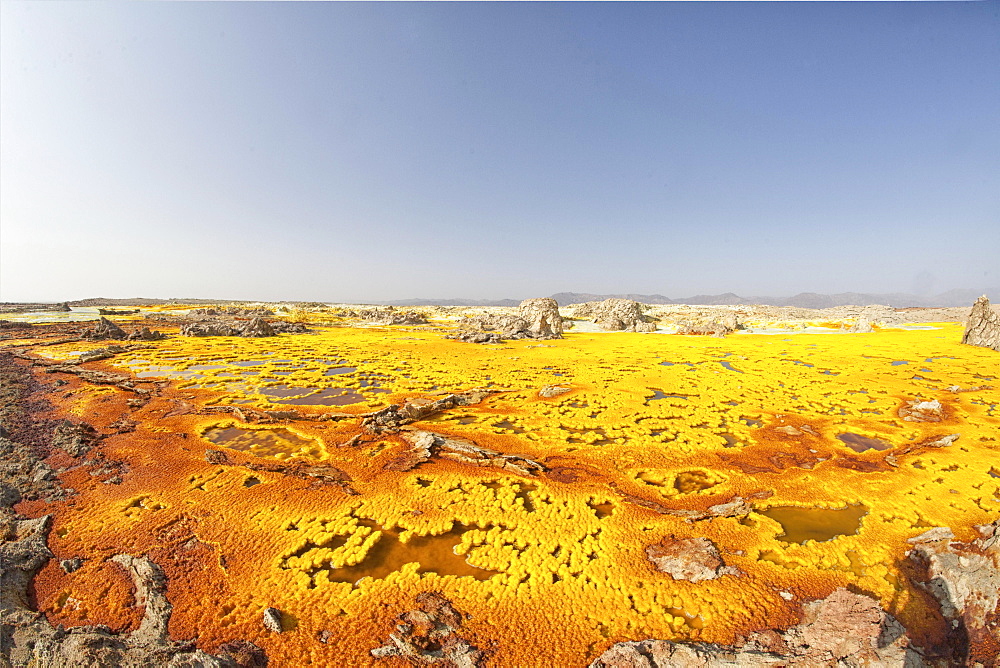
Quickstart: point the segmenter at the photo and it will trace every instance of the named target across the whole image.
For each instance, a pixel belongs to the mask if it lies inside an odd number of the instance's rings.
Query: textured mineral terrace
[[[1000,352],[962,342],[968,308],[943,311],[845,307],[823,311],[766,307],[658,307],[605,302],[560,309],[537,300],[523,309],[418,308],[411,311],[343,305],[150,306],[99,321],[96,309],[24,315],[0,329],[3,379],[2,446],[3,656],[15,665],[358,666],[996,665],[1000,481]],[[980,317],[997,319],[987,302]]]

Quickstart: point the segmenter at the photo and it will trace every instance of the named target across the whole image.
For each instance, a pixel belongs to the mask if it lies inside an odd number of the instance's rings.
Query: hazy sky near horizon
[[[0,301],[146,296],[276,300],[371,301],[414,297],[521,298],[561,292],[780,295],[814,292],[935,292],[1000,284],[1000,3],[218,3],[1,2],[0,11]]]

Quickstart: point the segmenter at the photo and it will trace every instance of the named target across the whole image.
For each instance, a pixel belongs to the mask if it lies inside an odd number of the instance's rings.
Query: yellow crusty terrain
[[[870,334],[737,334],[724,339],[629,333],[567,333],[564,340],[478,345],[449,340],[427,328],[320,328],[314,333],[258,339],[176,337],[87,366],[161,382],[153,399],[133,410],[119,388],[89,384],[74,376],[56,398],[53,415],[79,415],[103,431],[125,414],[135,429],[107,437],[101,446],[105,461],[121,462],[121,484],[105,484],[82,469],[69,469],[62,480],[79,494],[56,508],[50,546],[57,557],[35,579],[38,605],[56,623],[102,622],[118,627],[138,623],[123,575],[105,560],[122,550],[148,554],[168,575],[172,637],[195,638],[207,652],[236,637],[264,646],[274,665],[375,665],[369,651],[385,642],[396,618],[421,591],[438,590],[468,617],[460,632],[499,666],[583,666],[616,641],[657,638],[731,643],[752,630],[790,626],[799,620],[801,602],[846,586],[875,597],[908,628],[917,645],[941,642],[941,620],[934,605],[901,571],[907,540],[933,526],[952,526],[961,540],[1000,514],[1000,359],[995,351],[958,344],[962,326],[946,323],[929,330],[886,329]],[[403,472],[388,465],[415,447],[405,435],[364,433],[358,416],[407,399],[435,398],[476,387],[497,390],[479,403],[450,409],[408,426],[540,463],[546,469],[536,477],[435,456]],[[730,569],[715,579],[690,582],[656,570],[644,550],[667,539],[709,537]],[[283,611],[284,634],[264,631],[260,616],[267,606]],[[75,343],[38,349],[51,357],[101,345]],[[911,401],[931,405],[923,419],[903,419]],[[64,573],[57,561],[87,555],[79,571]],[[549,399],[537,392],[549,384],[570,389]],[[736,502],[731,514],[710,509]],[[272,410],[267,423],[250,418]]]

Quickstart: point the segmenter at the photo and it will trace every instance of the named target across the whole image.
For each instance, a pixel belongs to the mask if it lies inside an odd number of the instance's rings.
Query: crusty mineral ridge
[[[708,538],[699,537],[669,540],[656,545],[646,547],[646,555],[659,571],[667,573],[676,580],[686,580],[692,582],[715,579],[727,574],[737,574],[737,570],[726,567],[715,544]]]
[[[562,338],[563,326],[562,318],[558,309],[558,303],[553,298],[538,298],[523,300],[519,306],[518,315],[528,322],[528,330],[536,338]]]
[[[749,668],[787,666],[881,666],[916,667],[923,664],[918,653],[909,648],[909,641],[902,626],[890,615],[884,612],[875,600],[840,587],[826,598],[803,605],[803,622],[782,633],[767,631],[752,634],[741,648],[709,643],[676,643],[664,640],[648,640],[615,644],[591,664],[589,668],[713,668],[732,667]]]
[[[156,665],[169,667],[200,666],[207,668],[236,668],[240,665],[267,665],[262,651],[251,643],[242,643],[242,647],[252,649],[256,662],[240,664],[224,651],[217,657],[198,650],[191,651],[191,644],[171,641],[167,629],[173,608],[166,596],[166,579],[158,566],[147,558],[121,554],[110,558],[130,575],[135,587],[136,604],[145,610],[139,628],[129,634],[117,634],[105,626],[53,627],[46,618],[30,609],[28,591],[33,577],[52,555],[45,542],[51,525],[51,517],[46,515],[35,519],[12,519],[0,547],[0,617],[3,623],[2,633],[4,665],[67,668],[81,666],[121,666],[131,668]]]
[[[952,623],[954,639],[952,643],[963,655],[954,658],[966,666],[996,666],[1000,660],[1000,619],[997,614],[1000,601],[1000,519],[990,524],[975,527],[981,537],[968,543],[954,542],[952,531],[940,527],[932,529],[908,541],[917,544],[908,556],[922,576],[923,587],[940,602],[942,615]]]
[[[127,334],[123,329],[113,322],[104,317],[101,317],[95,327],[87,330],[84,334],[84,338],[95,340],[103,340],[108,339],[123,340],[127,338]]]
[[[990,348],[994,350],[1000,351],[1000,317],[992,309],[988,298],[984,294],[973,304],[972,309],[966,322],[966,326],[962,338],[962,343]]]
[[[485,656],[480,650],[458,634],[465,617],[462,613],[455,609],[449,600],[437,592],[430,591],[418,594],[415,599],[418,608],[398,615],[395,631],[384,646],[371,650],[371,655],[377,658],[400,657],[415,666],[436,665],[457,668],[475,668],[485,665]]]
[[[853,325],[846,330],[849,333],[871,333],[875,331],[867,316],[861,315]]]
[[[595,304],[591,311],[591,317],[595,324],[605,330],[612,331],[647,332],[655,331],[656,327],[652,322],[647,322],[647,318],[642,313],[639,303],[633,300],[618,298],[611,298]]]
[[[460,331],[447,337],[475,343],[497,343],[502,340],[531,338],[536,339],[555,339],[562,338],[563,325],[556,301],[549,298],[528,299],[520,304],[517,315],[505,314],[483,314],[459,320]]]

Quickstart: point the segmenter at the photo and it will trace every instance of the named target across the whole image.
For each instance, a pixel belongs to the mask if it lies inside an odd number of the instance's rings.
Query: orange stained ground
[[[961,540],[973,537],[970,527],[1000,516],[1000,478],[992,475],[1000,448],[1000,357],[992,350],[960,345],[961,326],[943,323],[937,329],[856,334],[733,335],[725,339],[625,333],[570,333],[562,340],[484,346],[443,339],[440,332],[417,328],[321,328],[314,334],[258,339],[176,337],[87,368],[130,371],[161,393],[138,410],[127,407],[128,392],[82,382],[73,375],[53,398],[56,414],[84,418],[106,433],[123,414],[138,423],[134,431],[105,438],[102,457],[127,465],[120,485],[105,484],[86,467],[70,468],[60,478],[79,494],[54,507],[24,502],[21,512],[54,512],[53,560],[36,578],[37,605],[56,623],[134,626],[139,618],[124,573],[107,559],[116,553],[148,554],[168,575],[172,637],[193,638],[207,652],[236,637],[264,646],[274,665],[375,666],[368,650],[385,643],[398,613],[411,609],[417,592],[439,590],[470,617],[460,631],[500,666],[584,666],[614,642],[647,638],[731,642],[752,630],[798,623],[801,602],[845,586],[874,596],[906,625],[919,645],[941,641],[941,620],[929,598],[911,585],[903,566],[907,540],[933,526],[952,526]],[[541,462],[549,469],[536,478],[436,458],[404,473],[381,468],[409,446],[400,436],[366,436],[359,445],[342,445],[360,432],[357,419],[250,424],[206,407],[231,405],[319,414],[369,412],[395,401],[476,387],[503,390],[477,405],[456,408],[414,426]],[[670,537],[708,536],[740,574],[694,583],[674,580],[648,563],[644,547]],[[703,510],[737,496],[754,500],[750,515],[691,521],[655,510]],[[941,422],[907,422],[896,411],[911,399],[940,400],[946,412]],[[349,488],[287,473],[296,461],[333,466],[350,476]],[[285,634],[265,632],[260,615],[269,605],[284,612]],[[352,399],[339,405],[278,403],[323,392]],[[890,444],[886,450],[852,448],[839,435],[852,434]],[[38,349],[52,358],[101,345],[75,343]],[[536,393],[549,383],[569,386],[570,392],[547,400]],[[57,560],[85,555],[83,568],[66,575]],[[961,434],[953,446],[937,448],[920,445],[949,434]],[[227,450],[231,464],[209,464],[205,450]],[[947,388],[990,387],[958,393]]]

